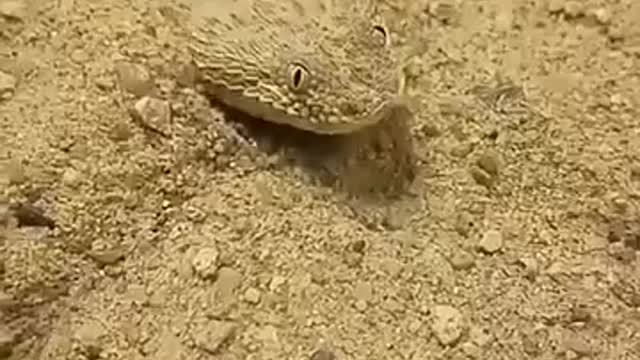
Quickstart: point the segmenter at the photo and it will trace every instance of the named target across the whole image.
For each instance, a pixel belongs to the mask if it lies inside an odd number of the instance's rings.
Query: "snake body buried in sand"
[[[334,135],[351,133],[377,123],[388,115],[397,102],[399,85],[396,62],[390,47],[389,34],[372,0],[192,0],[193,32],[188,45],[201,78],[207,83],[207,93],[224,104],[257,118],[320,134]]]

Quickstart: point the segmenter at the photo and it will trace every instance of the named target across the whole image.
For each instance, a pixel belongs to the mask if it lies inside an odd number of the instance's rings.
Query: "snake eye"
[[[377,25],[373,26],[373,35],[375,39],[376,42],[382,46],[384,46],[388,44],[388,33],[385,27],[384,27],[380,25]]]
[[[299,64],[291,64],[289,71],[289,86],[291,90],[298,92],[303,91],[307,87],[309,79],[309,74],[306,68]]]

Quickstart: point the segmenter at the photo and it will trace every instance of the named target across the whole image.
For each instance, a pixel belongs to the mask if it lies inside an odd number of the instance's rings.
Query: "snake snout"
[[[341,105],[341,109],[344,115],[358,117],[366,115],[379,106],[380,98],[379,93],[375,90],[367,86],[356,84],[354,84],[350,90],[351,95],[344,99],[343,103]]]

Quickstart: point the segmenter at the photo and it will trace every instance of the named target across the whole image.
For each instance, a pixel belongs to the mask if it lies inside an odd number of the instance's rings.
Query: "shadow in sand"
[[[352,196],[363,198],[377,198],[392,199],[401,196],[416,177],[416,160],[410,130],[411,113],[405,106],[397,106],[389,117],[375,125],[352,134],[344,135],[319,135],[289,127],[255,119],[229,108],[225,108],[228,118],[240,123],[246,132],[246,136],[254,140],[260,149],[270,154],[277,153],[282,155],[282,160],[290,164],[299,166],[324,185],[331,186]]]

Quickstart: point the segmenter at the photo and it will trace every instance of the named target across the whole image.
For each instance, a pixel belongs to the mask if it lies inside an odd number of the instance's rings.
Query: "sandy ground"
[[[211,105],[194,88],[185,47],[184,6],[172,1],[113,0],[0,0],[0,359],[314,359],[639,359],[640,355],[640,27],[640,2],[631,0],[545,1],[387,1],[396,48],[404,60],[405,93],[415,117],[402,116],[358,136],[327,140],[268,126]]]

